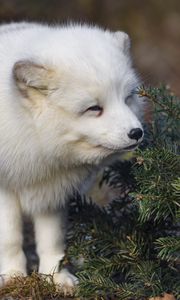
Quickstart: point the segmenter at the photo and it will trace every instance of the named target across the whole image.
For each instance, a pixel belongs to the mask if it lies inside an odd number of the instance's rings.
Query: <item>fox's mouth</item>
[[[136,144],[131,145],[122,149],[122,151],[124,151],[133,150],[137,148],[140,143],[136,143]]]
[[[100,145],[96,146],[97,149],[97,147],[102,149],[103,148],[105,150],[111,151],[112,153],[117,152],[132,151],[136,149],[139,145],[141,143],[136,143],[134,144],[123,148],[115,147],[111,147],[104,145]]]

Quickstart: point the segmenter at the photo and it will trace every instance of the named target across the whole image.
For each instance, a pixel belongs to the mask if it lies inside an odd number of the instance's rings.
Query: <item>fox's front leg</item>
[[[0,275],[1,273],[0,280],[0,285],[8,281],[12,277],[16,275],[26,275],[26,259],[22,249],[23,238],[22,233],[22,219],[21,208],[18,199],[16,195],[4,189],[0,188]]]
[[[52,274],[55,283],[61,285],[65,292],[74,287],[77,282],[77,278],[73,275],[69,273],[66,269],[62,269],[59,273],[59,262],[63,259],[64,255],[64,247],[65,249],[64,240],[64,230],[63,225],[64,227],[63,220],[64,218],[60,212],[50,212],[46,213],[41,213],[34,215],[35,230],[37,249],[38,254],[40,259],[39,272],[43,274]]]

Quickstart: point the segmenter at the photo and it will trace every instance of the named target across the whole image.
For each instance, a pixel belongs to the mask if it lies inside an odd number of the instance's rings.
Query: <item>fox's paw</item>
[[[22,277],[26,276],[26,273],[24,272],[19,271],[15,270],[10,270],[1,274],[0,275],[0,287],[2,287],[7,284],[14,280],[17,277]]]
[[[53,276],[53,280],[56,285],[57,285],[57,288],[63,292],[65,296],[68,295],[73,296],[75,288],[75,287],[78,283],[79,282],[77,278],[73,275],[66,269],[62,269],[59,273],[55,273]]]

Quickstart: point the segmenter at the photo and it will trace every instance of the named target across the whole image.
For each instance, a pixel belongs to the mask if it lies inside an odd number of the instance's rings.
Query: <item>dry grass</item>
[[[50,299],[56,300],[67,299],[65,300],[72,299],[78,299],[73,297],[75,296],[71,294],[69,295],[67,294],[65,295],[62,290],[60,286],[56,286],[53,282],[53,276],[47,275],[41,276],[37,273],[33,272],[31,276],[21,277],[16,277],[14,278],[3,287],[0,290],[0,299],[3,300],[52,300]]]

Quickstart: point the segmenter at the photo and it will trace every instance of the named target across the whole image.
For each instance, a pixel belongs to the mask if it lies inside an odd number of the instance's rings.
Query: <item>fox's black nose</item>
[[[131,139],[135,139],[137,141],[143,136],[143,132],[141,128],[135,128],[133,129],[129,132],[128,137]]]

